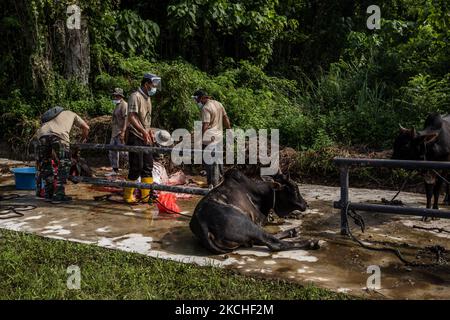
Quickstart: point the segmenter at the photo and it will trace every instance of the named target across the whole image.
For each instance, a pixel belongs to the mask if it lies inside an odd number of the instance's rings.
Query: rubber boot
[[[150,200],[150,189],[141,189],[141,200],[145,202],[149,202]],[[146,178],[142,178],[142,183],[151,184],[153,183],[153,178],[151,177],[144,177]]]
[[[129,204],[136,203],[136,198],[135,200],[134,194],[135,188],[133,188],[125,187],[124,190],[123,198],[125,202]],[[127,178],[127,181],[129,181],[133,182],[133,180],[128,180]],[[134,181],[136,181],[135,179]]]

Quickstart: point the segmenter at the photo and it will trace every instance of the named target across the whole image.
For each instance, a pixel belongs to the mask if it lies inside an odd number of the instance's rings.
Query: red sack
[[[157,206],[159,210],[159,213],[179,213],[180,209],[176,203],[176,198],[175,194],[171,193],[164,192],[160,192],[158,196],[158,199]]]

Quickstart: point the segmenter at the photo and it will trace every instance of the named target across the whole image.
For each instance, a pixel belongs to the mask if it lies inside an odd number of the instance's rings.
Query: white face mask
[[[157,88],[153,87],[149,90],[148,91],[148,96],[152,96],[156,94],[157,90]]]
[[[204,105],[202,104],[204,103],[198,102],[197,104],[200,109],[202,109]]]
[[[115,99],[111,101],[114,103],[112,104],[116,105],[120,103],[122,101]]]

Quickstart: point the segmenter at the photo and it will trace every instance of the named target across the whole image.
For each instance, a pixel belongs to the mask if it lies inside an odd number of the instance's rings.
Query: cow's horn
[[[410,131],[406,128],[404,128],[400,123],[399,126],[399,127],[402,132]]]

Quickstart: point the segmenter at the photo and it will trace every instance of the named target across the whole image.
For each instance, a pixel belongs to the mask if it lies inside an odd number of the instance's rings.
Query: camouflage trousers
[[[44,181],[45,199],[52,199],[56,194],[56,197],[65,197],[65,186],[70,172],[71,164],[70,149],[69,145],[56,136],[44,136],[39,139],[37,164],[38,174],[38,181]],[[57,170],[52,164],[52,159],[57,165]],[[37,190],[40,190],[40,183],[37,187]],[[55,175],[56,177],[56,185],[55,182]]]

